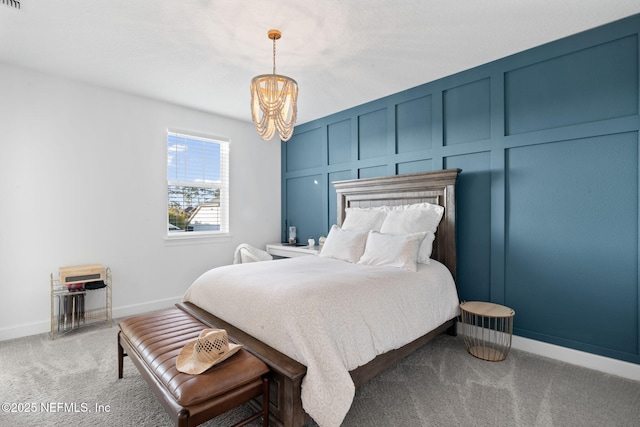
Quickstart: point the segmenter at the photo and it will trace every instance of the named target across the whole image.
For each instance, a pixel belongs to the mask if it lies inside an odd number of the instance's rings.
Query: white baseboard
[[[182,301],[182,296],[175,297],[138,304],[114,308],[112,315],[114,319],[132,316],[138,314],[156,310],[173,307],[178,302]]]
[[[640,365],[581,351],[539,341],[514,335],[512,338],[512,346],[511,348],[524,351],[579,366],[631,379],[636,381],[640,381]],[[458,322],[457,327],[458,333],[462,335],[462,323]]]
[[[33,335],[44,333],[49,333],[51,330],[51,325],[50,320],[46,320],[48,321],[34,322],[15,326],[0,328],[0,341],[3,341]]]
[[[171,307],[182,300],[182,296],[153,301],[137,304],[112,308],[112,315],[113,319],[131,316],[137,314]],[[35,322],[10,327],[0,328],[0,341],[18,338],[33,335],[44,333],[50,333],[51,327],[50,319],[45,321]]]
[[[518,336],[513,336],[512,344],[512,348],[551,358],[572,364],[627,378],[640,382],[640,365],[598,355],[538,341]]]

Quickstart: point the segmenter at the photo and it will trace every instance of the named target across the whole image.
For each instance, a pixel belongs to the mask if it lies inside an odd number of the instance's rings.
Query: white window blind
[[[215,234],[223,234],[229,232],[229,187],[228,183],[229,167],[229,142],[221,138],[208,137],[180,132],[168,131],[167,148],[168,233],[173,237],[184,233]]]

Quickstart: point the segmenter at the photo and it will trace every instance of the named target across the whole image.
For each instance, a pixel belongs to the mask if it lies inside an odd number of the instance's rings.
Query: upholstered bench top
[[[214,366],[200,375],[190,375],[179,372],[175,364],[177,356],[184,345],[198,338],[199,334],[207,326],[177,308],[173,308],[132,317],[121,322],[119,326],[122,332],[141,358],[180,405],[189,406],[197,404],[228,392],[257,379],[269,371],[267,365],[247,351],[242,349],[228,359]]]

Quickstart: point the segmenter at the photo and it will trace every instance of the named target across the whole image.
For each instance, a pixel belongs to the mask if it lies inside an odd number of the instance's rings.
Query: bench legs
[[[268,374],[263,377],[263,401],[262,406],[263,412],[262,410],[263,427],[268,427],[269,423],[269,407],[270,403],[269,398],[269,393],[270,387]]]
[[[124,357],[128,355],[125,353],[120,341],[120,333],[122,332],[119,332],[117,337],[118,341],[118,378],[121,379],[123,378],[123,363]]]
[[[262,412],[259,412],[244,420],[234,425],[233,427],[240,427],[245,425],[261,417],[263,421],[263,427],[268,427],[269,423],[269,384],[268,373],[262,377],[263,385],[263,393]]]

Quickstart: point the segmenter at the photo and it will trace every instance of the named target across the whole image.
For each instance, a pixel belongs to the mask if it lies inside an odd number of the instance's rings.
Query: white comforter
[[[306,256],[274,261],[232,265],[212,269],[197,279],[187,291],[183,298],[241,329],[306,366],[307,373],[302,383],[302,400],[305,411],[321,426],[340,426],[351,405],[356,390],[348,372],[370,361],[377,355],[402,346],[425,334],[458,314],[458,297],[453,279],[445,266],[435,261],[428,265],[420,264],[417,273],[397,268],[361,265],[315,256]]]

